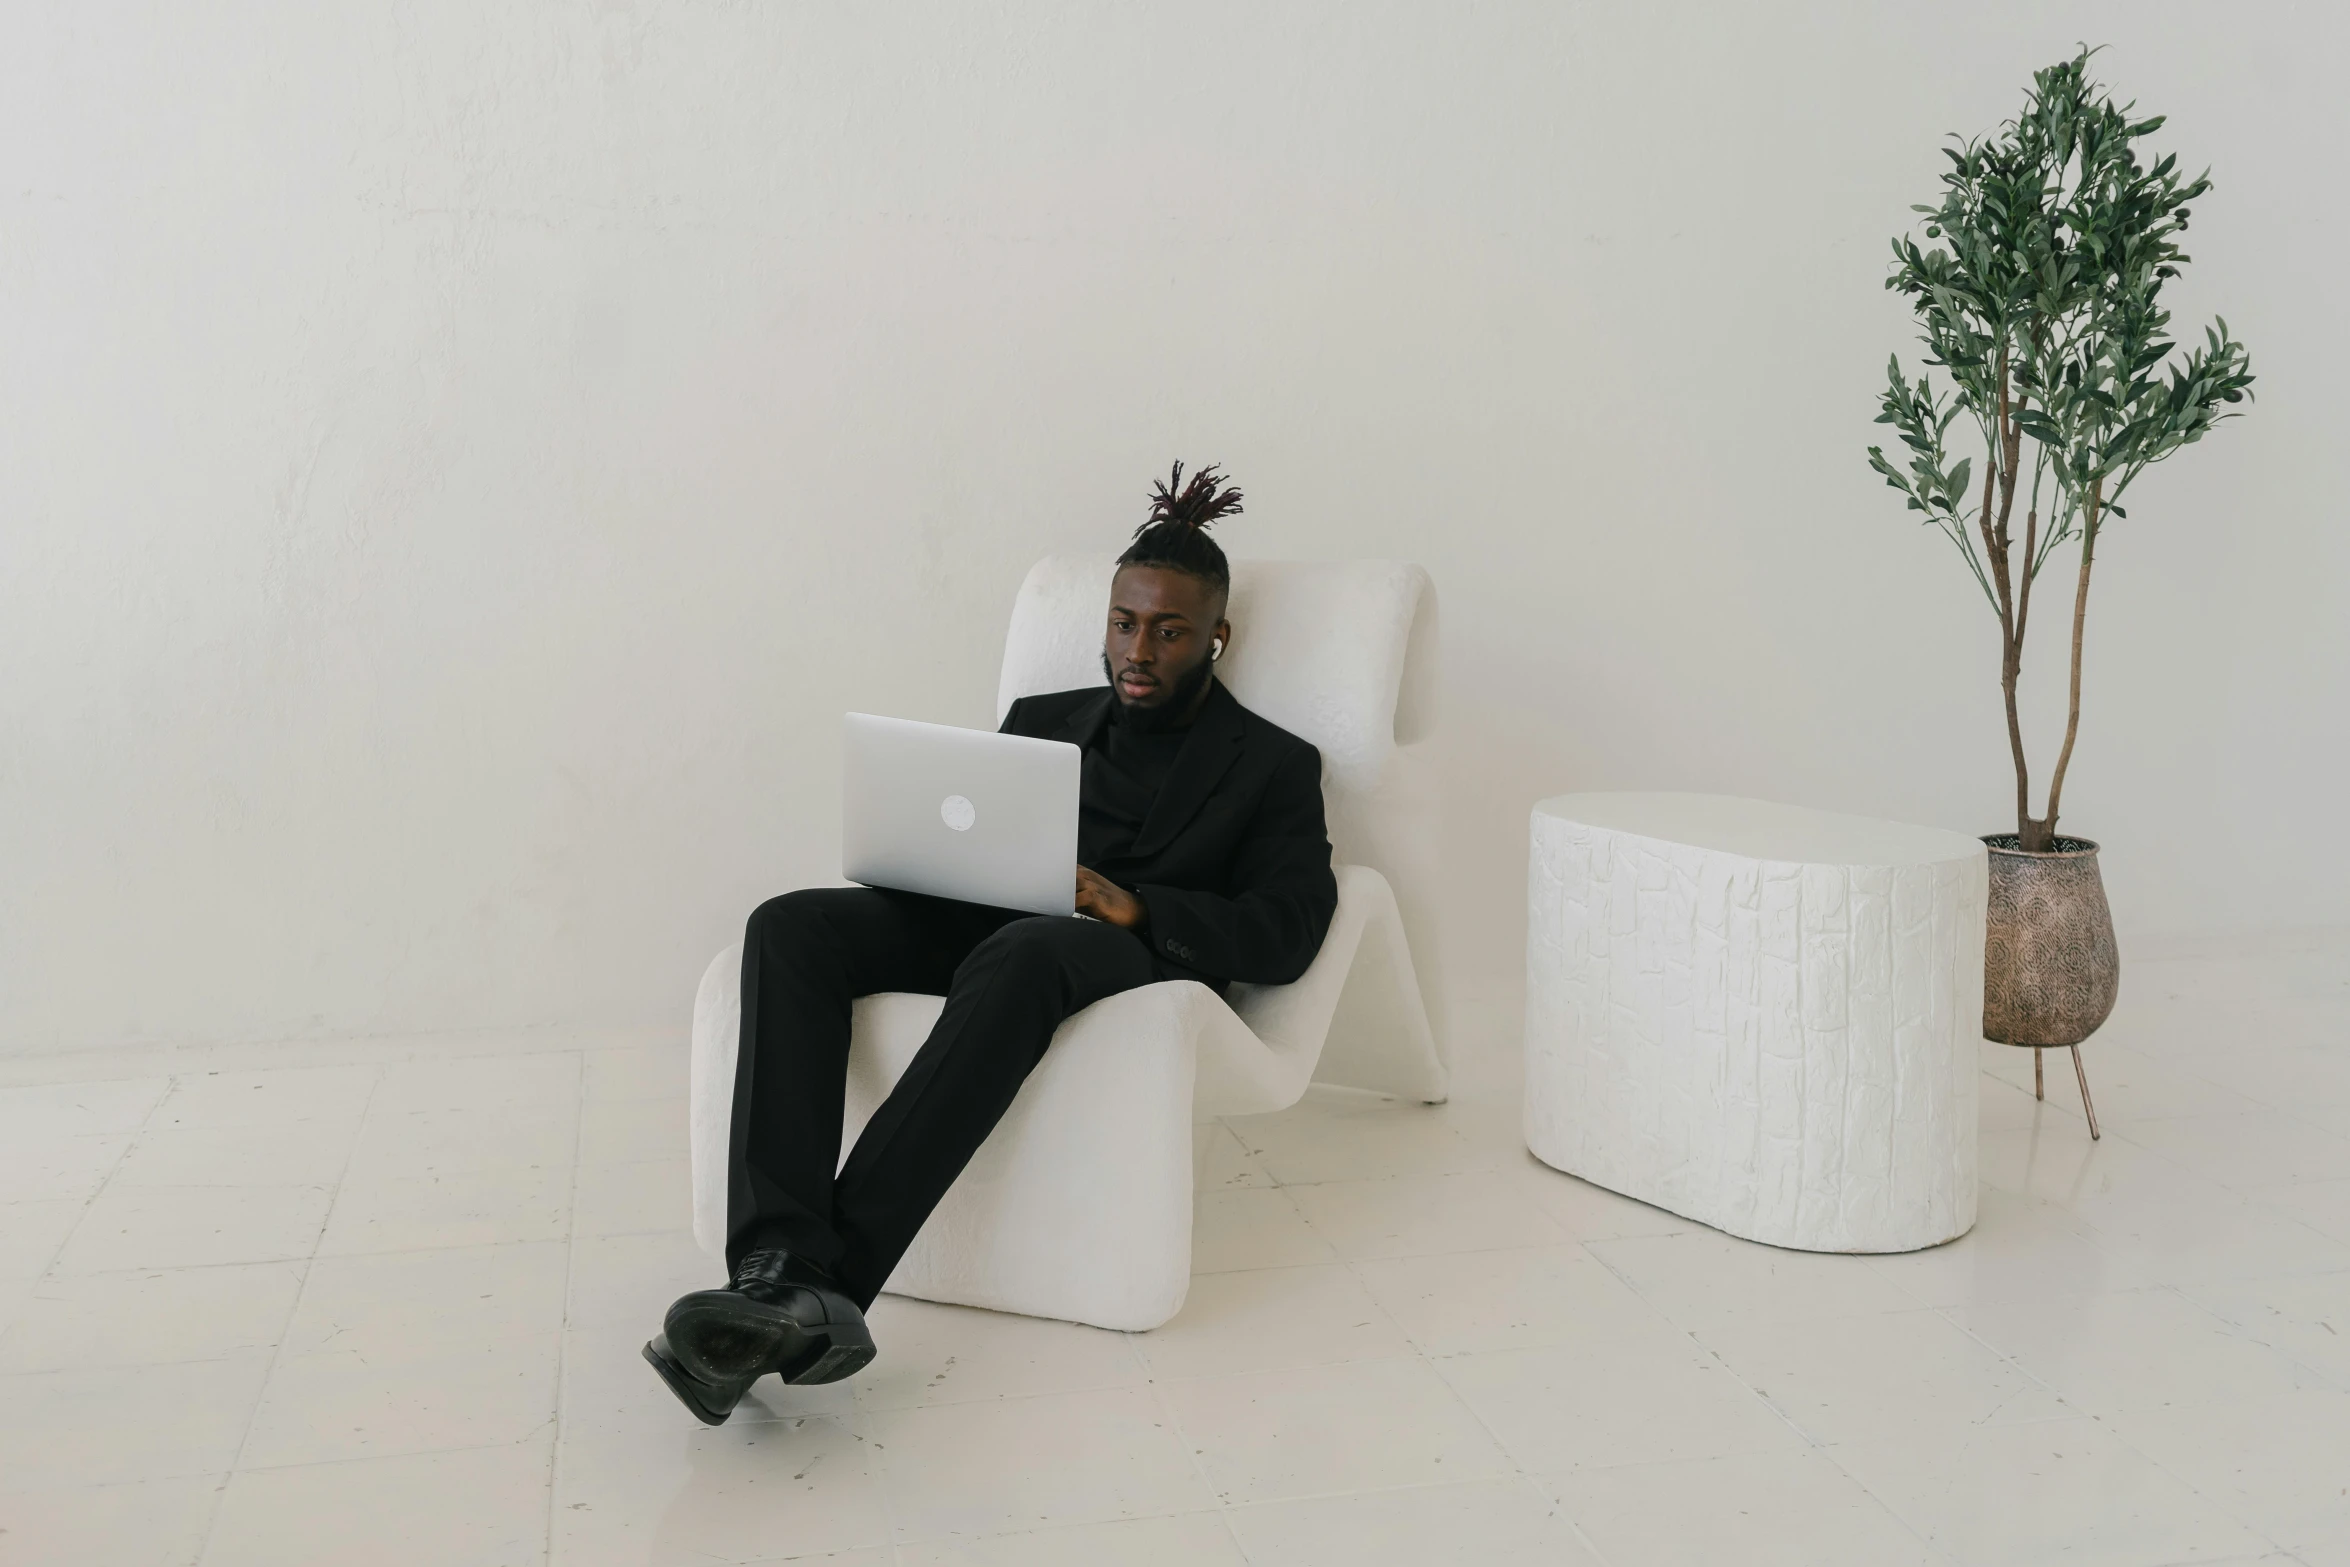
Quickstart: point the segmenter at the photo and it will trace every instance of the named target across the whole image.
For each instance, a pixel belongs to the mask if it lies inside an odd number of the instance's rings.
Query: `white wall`
[[[0,1050],[528,1024],[681,1022],[701,966],[760,896],[833,874],[839,710],[985,721],[1009,596],[1037,554],[1115,545],[1170,457],[1225,461],[1250,495],[1234,553],[1415,557],[1444,590],[1458,860],[1455,977],[1505,995],[1519,959],[1524,807],[1562,788],[1677,786],[1740,791],[1984,831],[2009,823],[1992,628],[1960,566],[1863,467],[1883,359],[1910,344],[1899,302],[1881,291],[1886,239],[1935,188],[1939,136],[2011,113],[2028,72],[2084,38],[2220,183],[2202,207],[2182,320],[2220,308],[2256,353],[2258,411],[2147,481],[2099,567],[2085,726],[2065,826],[2103,839],[2124,936],[2350,919],[2350,840],[2338,808],[2349,675],[2345,493],[2339,12],[2244,6],[2011,6],[1954,17],[1890,5],[967,6],[82,4],[15,7],[0,60]]]

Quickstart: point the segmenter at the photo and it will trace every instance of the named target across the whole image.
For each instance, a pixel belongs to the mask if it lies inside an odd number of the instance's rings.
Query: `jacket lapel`
[[[1106,684],[1098,694],[1078,703],[1071,711],[1060,728],[1046,737],[1088,748],[1096,745],[1108,720],[1113,693]]]
[[[1215,680],[1190,734],[1156,796],[1128,855],[1142,859],[1156,853],[1190,822],[1239,754],[1244,732],[1238,704],[1220,682]]]

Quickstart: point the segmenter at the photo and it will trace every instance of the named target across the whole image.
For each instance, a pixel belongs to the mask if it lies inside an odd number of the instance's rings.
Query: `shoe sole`
[[[729,1291],[708,1291],[682,1299],[671,1308],[664,1325],[672,1353],[687,1372],[705,1382],[721,1384],[749,1380],[773,1370],[791,1385],[810,1385],[842,1380],[873,1361],[876,1351],[863,1322],[829,1323],[810,1329],[780,1309]]]
[[[720,1409],[700,1396],[708,1387],[696,1379],[674,1358],[662,1355],[652,1342],[646,1342],[641,1354],[683,1405],[706,1425],[715,1426],[727,1423],[740,1396]]]
[[[800,1364],[779,1368],[784,1382],[793,1385],[815,1385],[839,1381],[855,1374],[875,1358],[876,1350],[867,1335],[862,1342],[834,1342],[818,1345],[815,1353]]]

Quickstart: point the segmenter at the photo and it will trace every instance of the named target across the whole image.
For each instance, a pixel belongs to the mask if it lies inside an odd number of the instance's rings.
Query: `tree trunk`
[[[2076,738],[2080,713],[2085,615],[2095,548],[2101,517],[2101,479],[2090,485],[2084,509],[2084,528],[2072,628],[2068,720],[2063,744],[2051,778],[2046,818],[2037,824],[2042,840],[2036,847],[2043,852],[2052,845],[2059,812],[2061,792]]]
[[[1998,438],[1988,452],[1983,496],[1977,519],[1995,586],[2002,645],[2001,679],[2004,705],[2016,781],[2016,803],[2019,822],[2027,821],[2029,806],[2028,766],[2017,705],[2023,628],[2018,615],[2017,592],[2011,568],[2011,537],[2008,526],[2012,510],[2019,432],[2013,429],[2007,349],[2002,345],[1998,363],[1999,393],[1996,424]],[[1996,525],[1991,518],[1994,493],[1999,500]]]

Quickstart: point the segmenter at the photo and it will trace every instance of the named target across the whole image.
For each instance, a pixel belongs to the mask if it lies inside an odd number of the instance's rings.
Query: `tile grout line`
[[[1420,1363],[1424,1365],[1506,1461],[1515,1479],[1555,1506],[1555,1516],[1564,1522],[1571,1535],[1601,1567],[1612,1567],[1611,1560],[1598,1546],[1560,1498],[1555,1498],[1533,1475],[1487,1421],[1435,1364],[1435,1359],[1411,1332],[1389,1311],[1359,1272],[1355,1260],[1341,1257],[1341,1265],[1403,1337]],[[1564,1233],[1567,1228],[1545,1212],[1544,1216]],[[1581,1243],[1570,1236],[1569,1242],[1581,1250]],[[1305,1221],[1312,1228],[1310,1215]]]
[[[341,1199],[344,1178],[366,1129],[367,1120],[384,1077],[382,1065],[372,1066],[367,1097],[356,1120],[356,1129],[334,1182],[333,1195],[302,1260],[302,1281],[270,1348],[268,1360],[234,1456],[215,1499],[195,1560],[200,1563],[210,1552],[226,1490],[243,1466],[244,1455],[283,1354],[285,1341],[309,1289],[317,1253]]]
[[[575,1260],[575,1249],[579,1228],[576,1212],[578,1194],[585,1169],[589,1167],[584,1160],[583,1140],[575,1140],[574,1163],[572,1174],[573,1211],[567,1215],[565,1234],[567,1239],[564,1321],[567,1330],[571,1308],[570,1291]],[[138,1144],[139,1138],[154,1127],[163,1105],[168,1103],[176,1088],[168,1085],[164,1097],[156,1102],[156,1106],[148,1111],[146,1118],[147,1125],[127,1141],[124,1153],[114,1166],[107,1170],[98,1185],[98,1191],[112,1189],[119,1176],[120,1169]],[[2243,1326],[2234,1321],[2232,1317],[2207,1304],[2197,1296],[2187,1292],[2192,1287],[2175,1284],[2149,1282],[2143,1285],[2134,1287],[2132,1293],[2141,1291],[2150,1293],[2159,1290],[2172,1294],[2194,1306],[2198,1312],[2213,1317],[2215,1321],[2233,1326]],[[2042,1380],[2026,1369],[2011,1356],[1985,1341],[1962,1324],[1952,1320],[1951,1325],[1960,1327],[1961,1331],[1984,1348],[1999,1362],[2013,1366],[2027,1385],[2045,1385]],[[322,1237],[331,1226],[331,1220],[345,1198],[344,1179],[338,1178],[335,1187],[335,1195],[330,1207],[326,1221],[321,1226],[319,1232],[320,1239],[314,1242],[312,1249],[311,1265],[320,1259],[319,1248],[323,1243]],[[2067,1230],[2076,1234],[2094,1249],[2101,1249],[2105,1238],[2101,1232],[2087,1230],[2068,1210],[2063,1210]],[[1236,1550],[1238,1546],[1238,1537],[1232,1526],[1232,1518],[1237,1511],[1244,1510],[1257,1504],[1241,1504],[1237,1507],[1226,1503],[1216,1495],[1215,1489],[1212,1485],[1208,1487],[1211,1497],[1216,1497],[1216,1510],[1224,1517],[1226,1534],[1233,1538]],[[1403,1338],[1411,1347],[1407,1353],[1382,1358],[1395,1363],[1407,1358],[1417,1358],[1438,1367],[1441,1376],[1442,1359],[1430,1354],[1413,1340],[1408,1332]],[[1375,1494],[1387,1492],[1406,1491],[1459,1483],[1455,1481],[1435,1481],[1431,1482],[1415,1482],[1402,1486],[1384,1486],[1372,1487],[1367,1493],[1335,1492],[1326,1494],[1334,1496],[1354,1494]],[[1646,1297],[1626,1278],[1597,1253],[1589,1252],[1588,1244],[1570,1235],[1570,1240],[1602,1264],[1603,1268],[1624,1283],[1634,1296],[1646,1302]],[[886,1554],[902,1561],[911,1556],[918,1548],[914,1545],[897,1543],[894,1510],[892,1516],[892,1539],[890,1549]],[[1339,1261],[1360,1282],[1363,1268],[1372,1266],[1381,1259],[1361,1259],[1352,1261],[1335,1257],[1331,1260]],[[558,1373],[558,1388],[555,1402],[558,1414],[558,1421],[556,1433],[556,1446],[558,1450],[561,1442],[560,1416],[563,1400],[561,1385],[561,1372],[563,1364],[563,1357],[560,1348],[557,1359]],[[2084,1416],[2097,1421],[2109,1431],[2111,1427],[2105,1425],[2105,1417],[2093,1413],[2084,1406],[2068,1405],[2062,1413],[2075,1417]],[[1967,1308],[1962,1305],[1926,1305],[1922,1308],[1934,1312],[1945,1320],[1950,1320],[1954,1313],[1961,1313]],[[1158,1378],[1149,1375],[1145,1366],[1145,1380],[1152,1383],[1154,1390],[1158,1390],[1159,1402],[1167,1417],[1172,1420],[1172,1411],[1166,1407],[1163,1387]],[[2127,1449],[2135,1453],[2157,1471],[2168,1473],[2167,1467],[2139,1451],[2134,1445],[2125,1441],[2121,1444]],[[1827,1444],[1815,1443],[1798,1428],[1797,1433],[1806,1446],[1816,1451],[1827,1451],[1834,1463],[1834,1449]],[[2154,1158],[2159,1163],[2170,1164],[2176,1163],[2154,1149],[2146,1149],[2139,1145],[2133,1145]],[[1686,1330],[1677,1330],[1693,1340],[1693,1346],[1710,1357],[1713,1352]],[[1273,1182],[1271,1188],[1284,1191],[1292,1198],[1290,1206],[1295,1207],[1294,1195],[1301,1187],[1283,1187],[1281,1183]],[[219,1476],[222,1485],[213,1493],[213,1508],[218,1509],[219,1498],[225,1490],[228,1476]],[[308,1279],[306,1266],[302,1289],[297,1292],[296,1310],[301,1299],[306,1298]],[[2258,1526],[2247,1523],[2246,1527],[2257,1537],[2267,1538],[2267,1532]],[[583,1069],[582,1080],[577,1089],[577,1095],[583,1106],[586,1092]],[[250,1472],[243,1463],[241,1452],[233,1468],[233,1472]],[[2031,1197],[2029,1193],[2024,1193],[2024,1200],[2053,1207],[2060,1205],[2047,1204],[2045,1199]],[[1524,1468],[1512,1459],[1513,1466],[1520,1477],[1531,1480]],[[2279,1348],[2277,1353],[2296,1364],[2300,1364],[2299,1358]],[[2234,1509],[2213,1503],[2222,1515],[2234,1516]],[[40,1278],[47,1278],[57,1259],[53,1255]],[[1749,1393],[1753,1392],[1751,1385],[1746,1383],[1734,1372],[1729,1372],[1732,1380],[1747,1386]],[[213,1268],[251,1265],[250,1264],[204,1264],[198,1266]],[[84,1211],[97,1200],[97,1191],[92,1192],[91,1197],[84,1202]],[[2332,1269],[2316,1275],[2293,1275],[2298,1276],[2322,1277],[2329,1273],[2341,1273],[2341,1269]],[[1928,1548],[1936,1561],[1942,1560],[1942,1553],[1932,1551],[1932,1542],[1928,1541]],[[1839,1464],[1839,1470],[1859,1484],[1859,1479]],[[209,1550],[212,1544],[208,1527],[203,1546]],[[2202,1495],[2192,1485],[2181,1482],[2191,1494]],[[2318,1372],[2319,1382],[2330,1383],[2333,1379]],[[2204,1176],[2199,1178],[2215,1186],[2219,1184],[2212,1177]],[[1792,1427],[1795,1423],[1782,1413],[1781,1420]],[[374,1094],[371,1087],[370,1104],[379,1102],[379,1097]],[[251,1433],[254,1420],[248,1419],[247,1442]],[[322,1461],[328,1463],[355,1462],[360,1459]],[[549,1507],[551,1513],[553,1505],[552,1486],[550,1481]],[[1553,1220],[1563,1228],[1572,1229],[1553,1215]],[[1847,1443],[1842,1446],[1858,1451],[1858,1444]],[[548,1552],[551,1559],[552,1553],[550,1524]],[[487,1444],[486,1447],[505,1447],[513,1444]],[[551,1469],[557,1460],[551,1451],[550,1462]],[[1488,1248],[1488,1250],[1510,1250],[1523,1248]],[[379,1082],[383,1074],[382,1069],[378,1069],[376,1075]],[[1201,1466],[1195,1454],[1194,1463],[1195,1470]],[[1145,1516],[1176,1516],[1176,1514],[1151,1514]],[[1182,1428],[1178,1421],[1174,1427],[1179,1434]],[[409,1250],[425,1249],[437,1250],[442,1248],[405,1248]],[[2226,1276],[2232,1283],[2236,1276],[2232,1273]],[[1508,1456],[1507,1447],[1501,1449],[1504,1456]],[[1896,1287],[1900,1289],[1899,1280],[1892,1280]],[[1477,1418],[1475,1409],[1471,1409],[1472,1418]],[[1861,1483],[1861,1488],[1865,1493],[1869,1488]],[[345,1175],[347,1179],[348,1158],[346,1159]],[[1908,1295],[1910,1291],[1902,1288],[1901,1293]],[[1284,1501],[1295,1500],[1299,1498],[1280,1498]],[[1341,1364],[1345,1362],[1326,1362],[1323,1364]],[[1228,1270],[1235,1272],[1245,1272],[1254,1270]],[[1729,1369],[1725,1363],[1721,1365],[1725,1372]],[[474,1449],[464,1448],[451,1451],[465,1451]],[[1677,1328],[1668,1318],[1665,1322]],[[273,1355],[272,1369],[274,1373],[275,1359]],[[1766,1398],[1765,1407],[1772,1407]],[[1016,1534],[1032,1531],[1011,1531]],[[1397,1176],[1386,1179],[1405,1179]],[[1312,1221],[1305,1221],[1310,1229]],[[1719,1356],[1714,1356],[1715,1361],[1719,1362]],[[2271,1549],[2278,1548],[2272,1542]],[[1039,1397],[1051,1395],[1028,1395]],[[531,1052],[535,1055],[546,1052]],[[1316,1183],[1302,1183],[1309,1186]],[[1653,1303],[1648,1303],[1653,1311]],[[467,1057],[455,1059],[473,1059]],[[581,1063],[584,1070],[584,1058]],[[2244,1315],[2239,1311],[2235,1315]],[[282,1341],[279,1348],[282,1353]],[[1436,1260],[1441,1261],[1441,1254]]]
[[[556,1336],[556,1361],[540,1560],[551,1565],[554,1556],[553,1537],[563,1442],[571,1316],[578,1233],[577,1212],[580,1177],[584,1159],[584,1117],[588,1088],[588,1052],[584,1049],[573,1054],[577,1068],[574,1087],[573,1160],[564,1223],[565,1265],[561,1315]]]
[[[2071,1402],[2058,1389],[2033,1373],[2012,1356],[2000,1350],[1964,1324],[1952,1322],[1952,1326],[2031,1382],[2045,1390],[2061,1404],[2076,1411],[2075,1418],[2087,1418],[2123,1448],[2169,1477],[2184,1490],[2209,1504],[2218,1513],[2233,1520],[2267,1543],[2272,1552],[2288,1549],[2260,1526],[2199,1487],[2189,1478],[2132,1442],[2101,1414]],[[2140,1290],[2120,1291],[2111,1293],[2169,1293],[2194,1309],[2203,1311],[2224,1324],[2225,1320],[2170,1284],[2155,1284]],[[1935,1308],[1947,1322],[1949,1311],[1967,1309],[1963,1307]],[[1842,1470],[1846,1467],[1830,1453],[1831,1460]],[[2289,1362],[2298,1366],[2299,1362],[2286,1355]]]
[[[2257,1193],[2275,1186],[2247,1188],[2199,1169],[2149,1143],[2141,1142],[2129,1134],[2132,1126],[2146,1121],[2203,1121],[2264,1114],[2279,1114],[2334,1141],[2350,1144],[2350,1139],[2329,1127],[2298,1114],[2293,1108],[2254,1101],[2260,1108],[2250,1111],[2218,1111],[2207,1114],[2105,1118],[2119,1140],[2135,1151],[2153,1159],[2175,1173],[2190,1177],[2246,1202],[2258,1202]],[[2034,1099],[2030,1102],[2050,1109],[2085,1127],[2087,1123],[2081,1113],[2053,1099]],[[2274,1214],[2327,1240],[2333,1239],[2287,1213]],[[1982,1076],[2023,1093],[2021,1085],[2010,1082],[1981,1067]],[[2193,1078],[2197,1075],[2156,1060],[2155,1065]],[[2232,1092],[2242,1093],[2221,1081],[2197,1078]],[[2274,1184],[2290,1186],[2310,1183],[2299,1179]],[[2010,1194],[2029,1197],[2036,1195],[2026,1191]],[[2316,1176],[2314,1180],[2337,1179]]]
[[[2210,1316],[2244,1341],[2268,1350],[2335,1391],[2350,1395],[2350,1378],[2316,1365],[2299,1353],[2263,1335],[2259,1327],[2250,1320],[2239,1320],[2177,1284],[2159,1286],[2177,1295],[2193,1308]],[[2342,1277],[2350,1281],[2350,1270],[2330,1270],[2311,1274],[2281,1276],[2292,1279],[2318,1279]],[[2258,1283],[2264,1281],[2255,1279],[2237,1282]]]
[[[1127,1335],[1126,1350],[1140,1373],[1151,1400],[1170,1432],[1183,1448],[1186,1461],[1211,1500],[1226,1537],[1244,1564],[1250,1560],[1249,1555],[1231,1522],[1229,1501],[1208,1474],[1202,1452],[1168,1399],[1160,1378],[1141,1349],[1140,1334]]]
[[[662,1053],[674,1043],[674,1030],[666,1026],[620,1031],[631,1042],[565,1043],[558,1036],[583,1032],[570,1024],[526,1025],[511,1031],[462,1029],[413,1034],[337,1035],[291,1040],[230,1041],[174,1046],[109,1046],[0,1055],[0,1087],[37,1087],[63,1082],[119,1082],[157,1076],[173,1078],[223,1072],[331,1069],[341,1067],[381,1067],[405,1063],[544,1057],[598,1050]],[[515,1047],[510,1036],[543,1033],[548,1039]],[[455,1042],[469,1037],[484,1040],[479,1048],[465,1048]]]
[[[1435,1358],[1380,1300],[1358,1268],[1359,1261],[1396,1259],[1353,1259],[1345,1256],[1330,1237],[1324,1234],[1293,1197],[1291,1203],[1308,1229],[1330,1245],[1340,1265],[1411,1349],[1413,1357],[1433,1375],[1509,1465],[1512,1476],[1543,1499],[1552,1503],[1557,1518],[1563,1521],[1571,1535],[1601,1567],[1610,1567],[1609,1559],[1560,1499],[1555,1499],[1535,1478],[1487,1422],[1434,1363]],[[1244,1150],[1274,1184],[1273,1189],[1287,1193],[1293,1183],[1284,1183],[1249,1150],[1245,1139],[1240,1139]],[[1544,1211],[1542,1216],[1565,1236],[1567,1243],[1588,1255],[1579,1238],[1572,1235],[1561,1221]],[[1518,1247],[1482,1248],[1487,1251],[1542,1249]],[[1404,1178],[1392,1175],[1373,1178],[1391,1180]],[[1474,1148],[1463,1138],[1464,1148],[1472,1152]],[[1380,1488],[1380,1490],[1411,1489],[1405,1488]],[[1448,1481],[1429,1484],[1453,1484]],[[1328,1183],[1294,1183],[1299,1184],[1332,1184]]]
[[[1838,1462],[1828,1450],[1829,1445],[1817,1441],[1781,1408],[1702,1340],[1669,1316],[1630,1278],[1599,1253],[1592,1252],[1595,1261],[1676,1331],[1682,1333],[1692,1348],[1708,1358],[1794,1434],[1807,1451],[1823,1459],[1882,1511],[1896,1526],[1915,1538],[1930,1560],[1946,1560],[1948,1554],[1938,1549],[1931,1540],[1886,1500]]]
[[[122,1150],[99,1183],[91,1191],[74,1223],[60,1240],[31,1286],[36,1292],[42,1282],[49,1281],[66,1247],[87,1221],[101,1196],[111,1188],[146,1132],[171,1099],[179,1084],[179,1075],[167,1072],[164,1088],[126,1139]],[[208,1545],[234,1464],[233,1458],[229,1471],[218,1476],[219,1483],[209,1490],[203,1542],[197,1557]]]
[[[35,1290],[50,1280],[58,1261],[101,1197],[109,1191],[155,1117],[169,1100],[177,1082],[176,1077],[166,1077],[163,1091],[142,1117],[139,1125],[125,1134],[80,1134],[85,1135],[125,1135],[124,1145],[82,1203],[80,1211],[28,1282],[28,1288]]]

